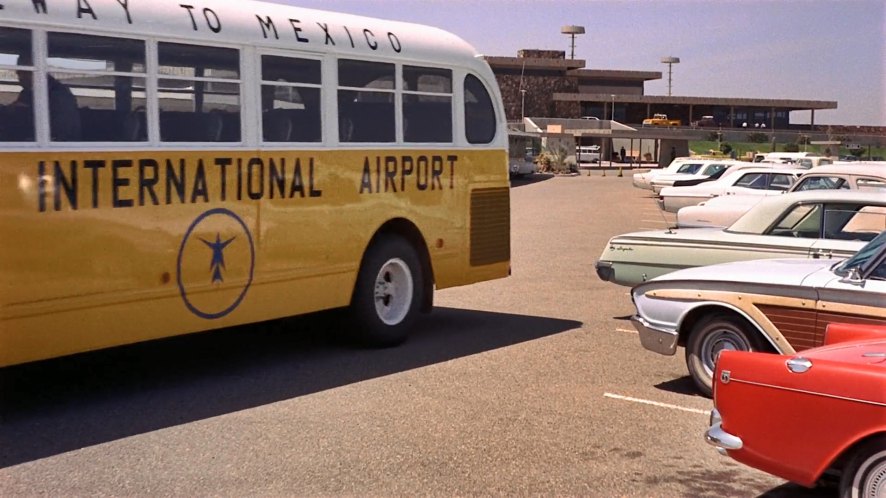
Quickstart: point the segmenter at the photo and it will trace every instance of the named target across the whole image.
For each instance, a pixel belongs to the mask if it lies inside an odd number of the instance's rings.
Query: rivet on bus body
[[[436,248],[441,249],[444,247],[444,240],[442,239],[437,239],[436,244]]]

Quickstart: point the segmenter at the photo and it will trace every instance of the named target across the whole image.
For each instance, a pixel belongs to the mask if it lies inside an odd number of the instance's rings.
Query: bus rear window
[[[491,97],[481,81],[473,75],[468,75],[464,80],[465,106],[465,130],[467,141],[472,144],[482,144],[491,143],[495,137],[496,131],[496,120],[495,111]]]

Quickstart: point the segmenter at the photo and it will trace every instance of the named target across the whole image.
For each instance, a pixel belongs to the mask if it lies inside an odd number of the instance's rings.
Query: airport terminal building
[[[591,116],[604,120],[612,120],[632,126],[641,124],[643,120],[656,114],[666,114],[668,118],[680,120],[682,125],[731,129],[806,130],[815,128],[815,111],[836,109],[838,104],[834,101],[699,97],[645,95],[644,82],[662,78],[662,73],[655,71],[637,71],[585,69],[585,60],[566,58],[565,51],[545,50],[519,50],[517,57],[489,56],[485,58],[496,75],[502,94],[509,121],[519,121],[528,116],[551,118],[577,118]],[[790,125],[790,111],[811,111],[811,125]],[[702,120],[706,115],[714,118]]]

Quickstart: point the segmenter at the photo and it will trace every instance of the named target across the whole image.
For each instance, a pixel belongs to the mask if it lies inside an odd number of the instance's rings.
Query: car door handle
[[[827,258],[831,258],[832,256],[832,251],[816,250],[812,252],[812,258],[814,259]]]

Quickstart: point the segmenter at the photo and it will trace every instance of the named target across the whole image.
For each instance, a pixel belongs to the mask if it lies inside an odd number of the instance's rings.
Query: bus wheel
[[[371,245],[366,254],[359,272],[351,304],[352,326],[358,339],[367,345],[379,347],[392,346],[402,343],[407,337],[421,302],[421,294],[423,287],[423,278],[420,261],[412,245],[399,236],[389,236],[380,239]]]
[[[745,321],[738,317],[725,314],[715,314],[699,322],[692,330],[686,347],[686,361],[689,372],[699,391],[709,398],[712,394],[712,378],[718,355],[725,350],[754,351],[761,351],[757,335]]]

